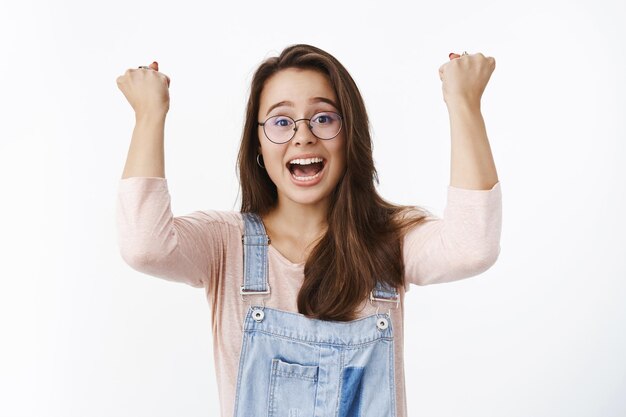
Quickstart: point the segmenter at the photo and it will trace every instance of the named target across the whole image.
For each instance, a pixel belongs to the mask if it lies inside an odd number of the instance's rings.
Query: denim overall
[[[376,313],[366,317],[347,322],[312,319],[301,314],[270,308],[250,302],[243,324],[243,339],[238,372],[234,411],[234,417],[396,417],[396,405],[394,373],[394,341],[390,313]],[[269,298],[268,269],[268,246],[270,242],[260,217],[255,213],[242,213],[245,227],[243,236],[244,276],[240,292],[243,298],[261,294]],[[394,287],[390,289],[378,283],[370,295],[370,301],[398,303],[399,297]]]

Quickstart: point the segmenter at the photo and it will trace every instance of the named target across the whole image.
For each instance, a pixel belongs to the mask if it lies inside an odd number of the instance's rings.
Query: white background
[[[449,121],[437,70],[452,52],[481,53],[496,58],[496,68],[483,96],[482,109],[503,192],[503,226],[500,257],[495,265],[479,276],[447,284],[413,287],[406,297],[406,372],[409,416],[430,417],[593,417],[626,416],[626,242],[625,163],[626,57],[623,1],[480,1],[432,2],[334,1],[177,2],[156,0],[128,2],[33,1],[3,2],[0,8],[0,173],[2,179],[0,299],[0,416],[214,417],[218,409],[209,310],[203,291],[133,271],[120,257],[115,228],[116,194],[134,124],[134,113],[115,82],[124,71],[156,60],[171,79],[171,104],[166,124],[166,172],[175,216],[203,209],[238,210],[235,163],[250,80],[258,63],[293,43],[309,43],[329,51],[347,67],[364,96],[371,121],[381,194],[392,202],[421,205],[442,215],[449,181],[450,155]]]

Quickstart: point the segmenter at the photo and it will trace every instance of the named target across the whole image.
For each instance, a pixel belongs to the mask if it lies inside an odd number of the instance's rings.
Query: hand
[[[116,80],[118,87],[122,92],[134,110],[137,116],[147,114],[156,114],[163,115],[167,113],[169,109],[169,90],[170,80],[168,76],[162,73],[158,72],[158,64],[156,61],[149,65],[150,69],[136,68],[138,69],[127,69],[124,75],[118,77]]]
[[[480,107],[480,101],[485,88],[495,67],[495,59],[492,57],[486,57],[481,53],[466,55],[462,56],[452,52],[449,56],[451,62],[447,62],[439,68],[439,75],[442,82],[443,97],[447,105],[460,102]]]

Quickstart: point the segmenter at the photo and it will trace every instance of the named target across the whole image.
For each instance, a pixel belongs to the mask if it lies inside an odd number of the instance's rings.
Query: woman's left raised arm
[[[477,275],[489,269],[496,261],[500,252],[500,241],[502,222],[502,203],[499,182],[480,108],[480,100],[485,87],[495,67],[495,60],[479,53],[471,55],[450,54],[450,61],[440,67],[439,72],[443,85],[444,99],[448,107],[451,130],[451,178],[446,207],[443,218],[435,218],[411,229],[405,236],[403,251],[405,266],[405,290],[409,290],[409,284],[425,285],[453,281]]]
[[[499,181],[487,134],[484,120],[481,111],[481,97],[495,67],[495,59],[491,57],[486,57],[481,53],[467,55],[450,54],[450,61],[442,65],[439,69],[439,74],[442,81],[443,94],[449,113],[451,136],[451,170],[450,185],[459,188],[477,190],[490,190]]]

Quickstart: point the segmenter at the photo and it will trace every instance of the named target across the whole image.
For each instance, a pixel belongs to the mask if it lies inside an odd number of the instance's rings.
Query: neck
[[[276,207],[268,213],[267,218],[271,228],[282,235],[289,235],[298,236],[307,241],[315,239],[323,234],[327,228],[327,213],[329,205],[329,200],[327,199],[314,204],[301,204],[279,196]]]

